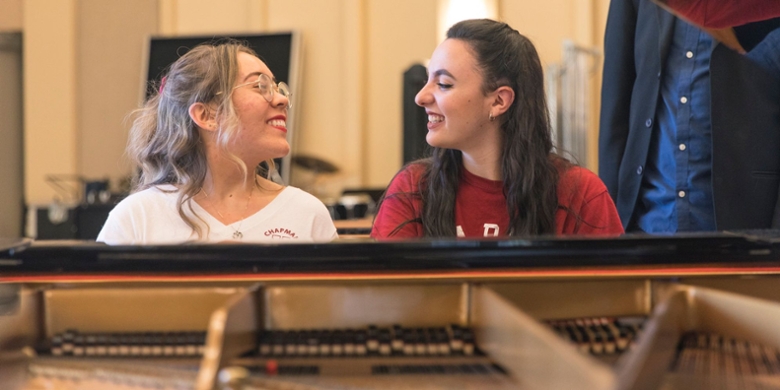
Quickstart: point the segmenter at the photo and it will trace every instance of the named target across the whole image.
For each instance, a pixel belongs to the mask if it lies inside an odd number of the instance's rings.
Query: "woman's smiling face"
[[[456,39],[447,39],[439,45],[433,54],[428,67],[428,80],[426,84],[416,96],[415,101],[418,105],[425,108],[428,115],[428,131],[426,139],[431,146],[465,151],[480,147],[485,140],[482,134],[489,122],[490,106],[491,98],[483,93],[483,77],[469,43]]]
[[[266,64],[256,57],[241,51],[238,55],[238,75],[234,85],[238,86],[232,92],[232,102],[235,109],[239,124],[238,133],[234,146],[238,156],[249,154],[254,155],[261,160],[282,157],[289,153],[290,147],[286,139],[287,133],[286,122],[289,99],[278,92],[274,93],[270,102],[265,99],[259,85],[254,83],[243,85],[257,80],[261,73],[274,78]],[[270,85],[266,88],[275,88],[275,85]]]

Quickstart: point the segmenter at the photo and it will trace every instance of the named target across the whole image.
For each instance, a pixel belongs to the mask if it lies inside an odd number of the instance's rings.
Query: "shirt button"
[[[646,127],[648,127],[648,128],[652,126],[652,119],[647,119],[645,123]]]
[[[678,195],[680,198],[684,198],[686,196],[686,192],[684,191],[680,191],[679,190]]]
[[[688,100],[688,98],[684,96],[680,98],[680,102],[683,104],[686,104]]]
[[[685,144],[679,144],[679,150],[682,151],[686,150],[686,148],[687,148]]]
[[[636,170],[637,175],[641,175],[643,171],[643,167],[640,165]]]
[[[689,59],[693,57],[693,52],[691,51],[687,51],[685,55]]]

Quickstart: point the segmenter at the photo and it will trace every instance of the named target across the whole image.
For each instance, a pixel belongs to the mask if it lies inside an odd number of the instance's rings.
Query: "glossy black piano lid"
[[[773,234],[720,233],[692,234],[668,236],[625,236],[617,238],[541,237],[529,239],[479,240],[433,240],[382,242],[340,242],[321,244],[281,244],[277,245],[247,244],[210,244],[143,246],[109,246],[96,242],[8,240],[0,241],[0,273],[126,273],[139,274],[169,272],[180,274],[225,273],[339,273],[379,271],[505,270],[510,269],[555,268],[643,265],[766,264],[780,265],[780,253],[777,236]]]

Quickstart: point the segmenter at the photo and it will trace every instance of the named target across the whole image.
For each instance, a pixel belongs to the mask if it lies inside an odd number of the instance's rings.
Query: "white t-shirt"
[[[326,242],[337,238],[337,232],[329,213],[323,203],[313,196],[297,188],[287,186],[267,205],[256,213],[242,220],[226,226],[212,216],[194,201],[183,204],[183,211],[193,222],[201,224],[203,235],[199,241],[212,242],[232,241],[236,242],[253,243],[263,242],[271,243]],[[184,221],[178,213],[177,204],[179,192],[171,184],[151,188],[132,194],[123,200],[113,209],[98,236],[97,241],[113,245],[152,244],[176,244],[198,240],[197,234]],[[240,231],[243,236],[239,241],[233,238],[235,231]],[[204,226],[195,214],[204,220],[208,227]]]

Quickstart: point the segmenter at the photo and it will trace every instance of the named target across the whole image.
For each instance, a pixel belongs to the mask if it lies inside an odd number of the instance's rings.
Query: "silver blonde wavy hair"
[[[190,201],[202,188],[208,169],[205,147],[203,143],[197,126],[189,116],[189,106],[198,102],[216,105],[216,117],[223,119],[217,133],[217,148],[241,169],[245,177],[248,169],[245,163],[229,151],[228,147],[235,137],[238,130],[238,118],[231,99],[233,86],[238,74],[238,52],[258,56],[250,47],[236,41],[230,40],[223,42],[199,45],[182,56],[171,65],[158,90],[143,106],[132,113],[133,120],[129,135],[127,154],[132,161],[141,171],[134,181],[133,192],[164,184],[171,184],[177,187],[179,193],[177,205],[178,213],[185,223],[192,228],[199,238],[203,238],[203,230],[199,223],[209,226],[192,209]],[[266,168],[254,167],[257,173],[266,176],[274,169],[273,160],[265,162]],[[184,211],[185,206],[199,219],[200,223],[187,216]]]

